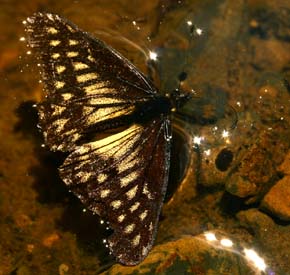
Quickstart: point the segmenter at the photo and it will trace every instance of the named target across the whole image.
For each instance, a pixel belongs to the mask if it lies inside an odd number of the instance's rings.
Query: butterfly
[[[23,21],[28,44],[37,54],[46,96],[44,100],[38,104],[39,122],[44,136],[45,144],[53,151],[67,152],[68,155],[59,169],[60,177],[68,187],[83,203],[91,211],[107,221],[114,233],[106,240],[110,251],[119,263],[126,265],[136,265],[146,257],[152,247],[157,229],[159,217],[167,185],[170,162],[171,128],[170,116],[172,109],[178,108],[187,101],[189,95],[177,91],[167,96],[161,95],[152,83],[130,62],[120,54],[100,40],[83,31],[67,20],[55,14],[38,12]],[[100,139],[97,135],[108,133]]]

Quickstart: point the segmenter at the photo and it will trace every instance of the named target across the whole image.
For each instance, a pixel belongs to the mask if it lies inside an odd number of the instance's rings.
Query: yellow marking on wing
[[[125,220],[125,216],[126,215],[122,214],[118,216],[118,222],[121,222],[119,223],[123,222],[124,218]]]
[[[66,53],[67,57],[74,57],[78,56],[79,53],[78,52],[70,51],[72,52],[68,52]]]
[[[103,183],[105,181],[107,181],[105,180],[109,177],[105,174],[103,173],[99,173],[101,174],[98,174],[97,179],[99,183]]]
[[[141,220],[142,221],[145,219],[148,214],[148,210],[145,210],[144,212],[139,215],[139,217]]]
[[[130,211],[131,213],[137,210],[140,205],[140,202],[136,202],[135,204],[130,207]]]
[[[85,182],[90,178],[91,174],[87,172],[79,171],[76,175],[76,176],[80,182],[83,182],[81,183]]]
[[[56,81],[55,84],[56,89],[60,89],[64,87],[65,83],[65,82],[60,81]]]
[[[97,77],[99,76],[95,73],[89,73],[85,74],[79,75],[77,77],[77,81],[80,83],[95,79],[99,78]]]
[[[78,156],[79,163],[77,169],[81,169],[82,165],[86,165],[91,162],[91,156],[90,151],[95,155],[101,156],[105,160],[113,157],[116,162],[128,152],[128,148],[132,147],[135,142],[139,139],[143,128],[141,125],[133,124],[132,126],[125,130],[116,134],[111,135],[107,137],[93,142],[87,143],[83,145],[76,148],[75,152]]]
[[[69,119],[58,119],[53,122],[53,126],[57,127],[56,128],[56,131],[59,132],[61,132],[64,128],[65,125]]]
[[[62,42],[59,40],[51,40],[49,44],[54,47],[60,44]]]
[[[149,226],[149,231],[152,231],[153,229],[153,223],[151,222]]]
[[[65,93],[63,94],[62,95],[63,99],[66,101],[72,98],[73,95],[70,93]]]
[[[75,31],[71,26],[67,25],[66,24],[67,29],[71,32],[74,33]]]
[[[131,127],[119,133],[109,136],[105,138],[92,143],[92,148],[95,148],[99,154],[109,155],[108,156],[108,157],[113,155],[117,159],[119,158],[127,152],[128,148],[132,146],[140,136],[141,132],[142,126],[141,126],[134,124]],[[121,145],[125,141],[127,142],[126,146]]]
[[[153,199],[152,195],[149,190],[148,188],[148,184],[146,183],[145,182],[142,193],[146,195],[148,198],[149,199]]]
[[[127,235],[128,234],[132,233],[135,227],[135,223],[134,225],[133,223],[125,227],[124,231]]]
[[[126,195],[128,199],[129,200],[133,199],[136,195],[138,189],[138,185],[136,185],[136,186],[132,188],[127,192],[126,191]]]
[[[118,170],[120,174],[121,173],[127,170],[128,170],[133,167],[137,164],[138,164],[138,159],[137,157],[139,150],[135,149],[134,152],[132,152],[129,158],[128,158],[118,166]],[[129,177],[138,176],[138,174],[136,175],[130,175],[135,172],[133,172],[131,173],[124,178]],[[125,178],[124,181],[126,180]],[[140,149],[139,147],[138,149]]]
[[[53,27],[48,27],[47,30],[47,32],[51,34],[55,34],[58,33],[58,30]]]
[[[67,67],[63,66],[60,65],[56,67],[57,73],[59,74],[66,70],[66,68]]]
[[[54,112],[53,110],[52,116],[58,116],[62,114],[66,109],[66,107],[57,105],[52,105]]]
[[[121,103],[126,104],[127,102],[122,99],[120,99],[112,97],[94,97],[90,99],[89,102],[92,105],[103,105],[108,104]],[[106,89],[101,89],[98,91],[100,94],[104,94],[103,90],[108,90]]]
[[[111,206],[115,209],[118,209],[122,204],[123,203],[119,200],[116,200],[111,202]]]
[[[69,45],[73,46],[71,45],[77,45],[79,42],[76,40],[70,39],[69,41]]]
[[[113,94],[117,91],[116,90],[112,88],[108,88],[108,83],[104,81],[102,82],[98,82],[98,83],[87,86],[84,87],[85,93],[88,95],[92,95],[99,94],[97,95],[104,94]],[[98,77],[99,79],[99,76]]]
[[[108,189],[104,189],[106,190],[102,190],[100,194],[101,198],[106,198],[109,194],[111,191]]]
[[[80,70],[89,68],[90,67],[86,64],[81,62],[73,62],[74,69],[76,70]]]
[[[123,176],[120,180],[121,182],[121,186],[122,188],[127,186],[128,184],[137,179],[137,178],[139,174],[138,172],[134,171],[130,173],[124,177]],[[120,166],[122,166],[122,163],[120,163]]]
[[[121,107],[123,106],[114,106],[116,107],[112,107],[100,108],[96,109],[95,107],[84,107],[83,109],[85,114],[87,114],[87,123],[89,124],[93,124],[97,122],[102,121],[106,119],[117,117],[124,115],[126,115],[133,112],[135,108],[134,106],[129,106],[126,108]]]
[[[95,59],[90,55],[89,54],[88,59],[89,61],[94,62],[95,62]]]
[[[58,53],[53,53],[51,57],[54,59],[58,59],[60,56],[60,54]]]

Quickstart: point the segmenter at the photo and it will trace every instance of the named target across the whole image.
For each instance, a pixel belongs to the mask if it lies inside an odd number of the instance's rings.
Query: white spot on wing
[[[139,234],[133,238],[132,242],[133,246],[136,246],[140,243],[141,235]]]
[[[54,21],[53,15],[49,13],[47,13],[47,18],[52,21]]]
[[[148,254],[148,247],[143,247],[142,250],[142,255],[144,256]]]

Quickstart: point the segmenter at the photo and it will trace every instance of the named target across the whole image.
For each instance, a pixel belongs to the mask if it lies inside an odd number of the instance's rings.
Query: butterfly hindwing
[[[150,124],[142,126],[134,124],[129,128],[119,133],[100,140],[82,145],[69,155],[60,169],[60,175],[64,181],[86,206],[106,220],[114,231],[113,235],[108,240],[108,245],[112,254],[122,263],[128,265],[135,265],[146,257],[152,246],[156,232],[158,219],[167,183],[168,170],[163,168],[169,166],[169,143],[164,137],[165,129],[169,120],[161,119],[155,119]]]
[[[100,132],[109,128],[113,128],[127,124],[135,111],[134,104],[145,102],[155,97],[156,91],[144,76],[126,59],[114,50],[106,45],[101,41],[80,30],[73,24],[57,15],[45,13],[37,13],[25,21],[29,44],[38,54],[42,69],[44,84],[47,95],[45,99],[39,106],[40,124],[44,133],[46,143],[52,150],[71,151],[82,137],[88,133],[95,132]]]

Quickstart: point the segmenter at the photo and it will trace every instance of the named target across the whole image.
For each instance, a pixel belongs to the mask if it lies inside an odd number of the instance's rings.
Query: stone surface
[[[290,253],[289,255],[290,241],[289,235],[290,229],[290,225],[286,226],[281,225],[277,225],[269,216],[261,212],[257,209],[253,209],[255,208],[249,210],[238,212],[237,217],[241,224],[243,226],[253,233],[254,237],[254,244],[257,251],[262,251],[265,258],[265,262],[271,269],[275,271],[274,275],[275,274],[289,274],[289,269]]]
[[[179,274],[181,275],[192,274],[196,275],[201,274],[205,275],[220,274],[225,274],[238,275],[243,274],[252,275],[256,274],[256,270],[251,267],[247,262],[244,257],[230,249],[221,247],[218,241],[208,242],[203,235],[194,237],[185,237],[178,240],[166,243],[162,245],[155,246],[149,255],[140,265],[133,267],[127,267],[116,264],[107,271],[103,272],[102,275],[156,274]]]
[[[281,220],[290,221],[290,154],[288,153],[283,163],[280,165],[279,170],[284,173],[284,177],[274,185],[264,197],[261,204],[261,208],[270,212]]]

